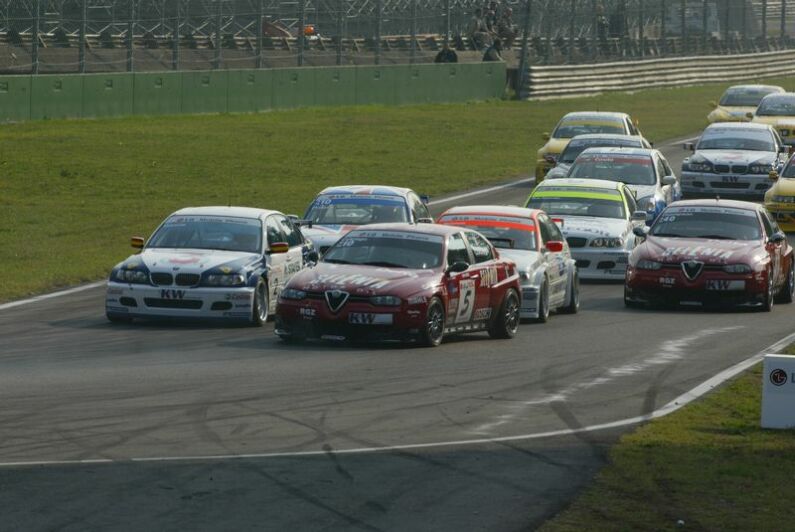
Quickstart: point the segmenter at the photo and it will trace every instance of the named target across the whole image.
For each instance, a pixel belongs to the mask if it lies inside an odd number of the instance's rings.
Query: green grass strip
[[[760,430],[761,364],[722,388],[670,415],[654,421],[623,437],[610,451],[610,464],[599,473],[594,482],[568,509],[540,529],[544,532],[562,532],[588,530],[791,530],[793,526],[787,509],[792,503],[792,483],[795,476],[795,431]]]
[[[660,141],[696,131],[704,126],[710,100],[716,100],[728,84],[605,95],[601,97],[534,102],[496,101],[480,103],[394,107],[371,106],[305,109],[245,115],[214,115],[33,122],[0,126],[0,271],[0,301],[104,277],[112,266],[131,252],[128,244],[130,235],[148,235],[165,216],[181,207],[203,205],[238,205],[275,208],[288,213],[302,213],[315,194],[324,186],[347,184],[392,184],[434,195],[485,185],[532,173],[542,133],[551,131],[562,114],[575,110],[629,111],[649,139]],[[793,88],[792,80],[776,79],[767,81]]]

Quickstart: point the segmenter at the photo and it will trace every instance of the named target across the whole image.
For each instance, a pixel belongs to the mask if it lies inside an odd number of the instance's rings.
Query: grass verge
[[[432,195],[465,189],[531,173],[543,131],[549,131],[561,115],[572,110],[624,110],[638,119],[647,138],[661,140],[691,133],[704,126],[708,100],[716,100],[727,84],[712,85],[542,102],[501,101],[467,104],[306,109],[247,115],[215,115],[34,122],[0,126],[0,268],[4,275],[0,288],[0,301],[103,277],[111,267],[129,253],[128,240],[132,234],[148,235],[163,217],[182,206],[228,204],[268,207],[300,214],[318,190],[330,184],[390,184],[407,186]],[[792,79],[767,80],[792,88]]]
[[[791,530],[793,526],[787,510],[792,502],[792,482],[795,477],[795,432],[759,429],[762,367],[761,363],[705,398],[663,418],[654,421],[623,437],[610,453],[610,464],[601,471],[592,485],[566,510],[540,529],[544,532],[600,530]],[[795,355],[792,345],[788,352]]]

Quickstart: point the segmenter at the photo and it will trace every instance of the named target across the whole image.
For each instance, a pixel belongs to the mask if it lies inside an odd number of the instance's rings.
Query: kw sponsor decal
[[[177,299],[181,300],[184,298],[185,290],[161,289],[161,299]]]
[[[739,176],[723,176],[722,179],[723,182],[733,183],[737,183],[739,180]]]

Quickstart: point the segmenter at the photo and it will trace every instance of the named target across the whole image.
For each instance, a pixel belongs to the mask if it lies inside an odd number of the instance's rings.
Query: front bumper
[[[219,288],[159,287],[146,285],[126,284],[110,281],[107,285],[105,305],[107,315],[132,318],[180,318],[234,320],[251,321],[253,317],[254,287]]]
[[[766,174],[710,173],[704,173],[684,171],[681,176],[681,188],[684,193],[707,194],[732,194],[754,196],[763,196],[772,184]]]
[[[613,280],[624,281],[628,259],[630,252],[622,248],[617,248],[611,251],[610,248],[595,248],[584,247],[580,248],[570,248],[571,253],[576,262],[578,275],[581,280]]]
[[[765,203],[765,207],[773,216],[780,228],[784,231],[790,232],[795,231],[795,204],[779,203]]]
[[[723,306],[758,307],[763,305],[767,286],[765,273],[737,274],[729,274],[717,269],[706,269],[694,280],[686,279],[680,267],[671,266],[655,270],[638,270],[631,267],[627,269],[625,297],[631,302],[643,304],[656,304],[654,303],[718,307]]]

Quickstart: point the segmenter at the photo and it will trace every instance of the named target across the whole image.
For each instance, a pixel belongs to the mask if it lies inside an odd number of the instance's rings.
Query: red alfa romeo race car
[[[770,215],[761,205],[742,201],[712,200],[690,200],[677,202],[665,209],[651,228],[641,227],[635,229],[635,234],[645,239],[630,255],[625,284],[624,302],[628,307],[657,302],[688,305],[730,305],[771,310],[774,300],[791,304],[795,295],[795,273],[793,269],[793,249]]]
[[[520,318],[521,292],[518,272],[513,262],[501,259],[491,244],[479,233],[459,227],[438,225],[376,224],[351,231],[326,252],[321,262],[293,277],[280,294],[275,319],[275,334],[288,341],[298,341],[308,338],[334,340],[417,341],[430,346],[440,345],[445,334],[486,330],[493,338],[511,338],[516,333]]]

